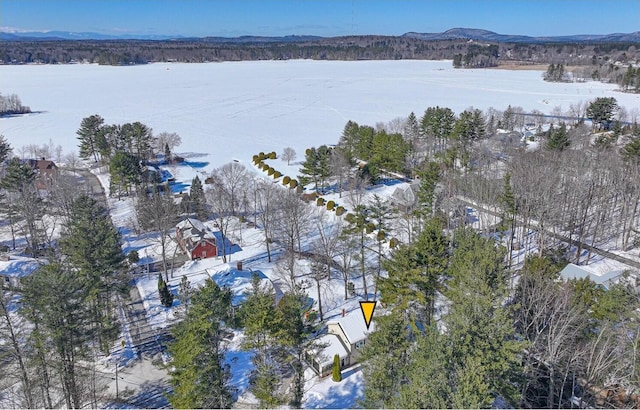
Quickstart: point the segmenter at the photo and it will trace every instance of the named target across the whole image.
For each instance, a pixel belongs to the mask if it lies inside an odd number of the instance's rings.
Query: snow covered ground
[[[597,82],[577,83],[549,83],[542,80],[540,71],[476,70],[454,70],[450,61],[360,61],[356,62],[293,60],[289,61],[254,61],[194,64],[160,63],[139,66],[117,67],[82,64],[70,65],[32,65],[0,66],[3,94],[16,93],[36,114],[0,119],[0,131],[16,149],[30,143],[61,145],[65,153],[77,149],[76,132],[83,118],[96,113],[104,117],[107,123],[144,122],[156,132],[178,132],[184,141],[176,151],[206,165],[196,170],[208,171],[235,158],[247,161],[257,152],[281,151],[286,146],[294,147],[300,158],[307,147],[336,142],[348,120],[370,125],[414,112],[419,116],[430,106],[445,106],[459,112],[469,107],[505,109],[509,105],[523,107],[525,111],[536,109],[548,114],[556,105],[568,110],[569,104],[612,95],[628,110],[640,106],[640,96],[613,91],[616,86]]]
[[[298,159],[289,166],[279,160],[268,162],[285,175],[295,177],[306,147],[336,143],[348,119],[371,125],[413,112],[420,116],[428,106],[447,106],[458,112],[470,107],[504,109],[508,105],[550,113],[553,108],[605,96],[613,96],[628,110],[640,106],[640,96],[613,92],[615,86],[594,82],[575,84],[546,83],[536,71],[474,70],[453,70],[449,61],[366,61],[360,62],[291,61],[195,64],[156,64],[128,67],[110,67],[93,65],[25,66],[0,66],[4,94],[16,93],[36,114],[0,119],[0,131],[17,150],[26,144],[60,144],[66,152],[77,151],[76,131],[82,118],[98,113],[107,123],[142,122],[153,128],[155,133],[166,131],[179,133],[184,141],[176,151],[187,160],[184,164],[164,167],[176,180],[174,191],[186,189],[196,174],[202,179],[214,168],[234,160],[244,164],[256,178],[272,179],[251,164],[251,156],[261,151],[281,153],[284,147],[291,146],[298,152]],[[260,270],[278,286],[282,285],[274,262],[267,262],[263,231],[238,222],[229,237],[243,249],[232,255],[229,264],[217,258],[189,262],[175,271],[168,284],[173,293],[177,294],[181,277],[186,276],[194,288],[213,275],[233,269],[237,260],[244,260],[244,269]],[[305,397],[307,408],[343,408],[356,406],[363,393],[362,374],[357,367],[343,371],[343,381],[339,383],[309,375]],[[153,235],[136,233],[133,200],[109,198],[109,205],[114,223],[122,234],[124,251],[138,250],[142,265],[161,259],[159,242]],[[156,274],[137,276],[136,281],[151,326],[158,331],[181,318],[179,300],[170,309],[160,305]],[[252,403],[251,395],[246,393],[252,353],[240,350],[242,333],[237,331],[226,356],[232,368],[232,384],[237,388],[240,402]],[[344,282],[337,276],[321,289],[325,319],[337,317],[341,311],[359,309],[357,296],[344,301]],[[131,338],[125,326],[122,336],[125,346],[113,345],[114,354],[103,362],[104,372],[112,372],[116,359],[122,366],[132,359]],[[388,197],[402,182],[377,187],[367,193]],[[330,193],[324,197],[350,208],[346,197]],[[472,209],[469,215],[477,223],[492,224]],[[108,187],[108,176],[99,174],[103,186]],[[309,297],[317,299],[315,287],[309,287]],[[362,293],[361,280],[355,280],[356,291]],[[310,270],[303,260],[300,267],[301,273]],[[168,256],[174,252],[175,244],[168,247]]]

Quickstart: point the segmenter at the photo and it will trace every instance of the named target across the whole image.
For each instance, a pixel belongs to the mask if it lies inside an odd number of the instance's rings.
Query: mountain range
[[[326,37],[295,35],[278,37],[270,36],[211,37],[192,37],[164,35],[139,35],[135,34],[113,35],[90,32],[47,31],[45,32],[0,32],[0,40],[5,41],[85,40],[151,40],[200,41],[216,43],[265,43],[304,42],[318,40]],[[596,43],[619,42],[640,42],[640,31],[632,33],[618,33],[599,35],[584,34],[576,35],[535,37],[520,35],[499,34],[488,30],[467,28],[454,28],[441,33],[425,33],[409,32],[398,37],[405,37],[430,41],[449,40],[469,40],[499,43],[570,43],[581,42]]]

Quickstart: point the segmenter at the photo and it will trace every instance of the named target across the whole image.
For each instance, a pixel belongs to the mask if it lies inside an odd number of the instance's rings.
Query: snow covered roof
[[[9,261],[0,261],[0,275],[11,277],[16,277],[21,278],[29,275],[40,267],[40,263],[32,258],[28,258],[15,256],[11,256]]]
[[[362,340],[366,339],[369,333],[375,331],[375,323],[371,322],[369,330],[367,330],[366,324],[362,313],[360,309],[355,309],[343,317],[333,320],[327,322],[327,324],[338,324],[342,329],[350,344],[354,344]]]
[[[596,274],[585,268],[571,263],[569,263],[560,273],[560,275],[563,280],[580,279],[588,278],[595,283],[604,287],[607,288],[613,283],[613,281],[623,274],[622,270],[611,271],[601,275]]]
[[[213,272],[207,269],[207,271],[211,276],[212,280],[220,287],[227,287],[231,289],[233,293],[232,298],[232,305],[237,306],[243,303],[246,299],[247,295],[251,292],[252,288],[251,282],[254,274],[260,278],[262,286],[267,286],[271,289],[274,289],[272,282],[269,279],[262,271],[248,271],[229,268],[228,270]]]
[[[192,218],[186,218],[186,219],[177,224],[176,228],[181,231],[183,236],[185,239],[190,238],[195,242],[199,240],[204,238],[209,239],[214,239],[214,236],[210,230],[200,220]]]
[[[341,359],[349,356],[348,352],[338,336],[334,334],[326,334],[317,339],[319,345],[324,347],[314,352],[317,356],[316,361],[321,365],[319,366],[324,367],[332,363],[335,355],[338,354]]]

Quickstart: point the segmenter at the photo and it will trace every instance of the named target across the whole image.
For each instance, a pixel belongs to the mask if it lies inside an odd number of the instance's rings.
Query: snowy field
[[[490,107],[503,110],[509,105],[522,107],[527,111],[537,109],[548,114],[557,105],[567,110],[570,104],[612,95],[628,110],[640,106],[640,96],[614,91],[615,85],[598,83],[547,83],[542,80],[540,71],[476,70],[454,70],[450,61],[360,61],[356,62],[293,60],[289,61],[254,61],[194,64],[164,63],[125,67],[89,65],[38,65],[0,66],[3,95],[14,93],[37,114],[0,119],[0,131],[16,149],[30,143],[61,145],[66,153],[77,149],[76,131],[83,117],[98,113],[110,124],[140,121],[153,128],[155,133],[166,131],[180,133],[183,142],[176,152],[189,153],[201,163],[207,163],[200,171],[208,171],[235,158],[247,161],[257,152],[281,151],[285,146],[293,146],[300,158],[306,147],[336,143],[347,120],[372,125],[414,112],[419,116],[430,106],[445,106],[459,112],[471,106],[482,109]]]

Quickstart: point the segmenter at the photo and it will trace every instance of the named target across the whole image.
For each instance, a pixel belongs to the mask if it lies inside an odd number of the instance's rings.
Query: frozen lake
[[[76,132],[83,117],[99,113],[108,124],[140,121],[153,128],[154,134],[164,131],[180,133],[183,142],[176,152],[204,154],[197,160],[209,162],[208,170],[236,158],[246,163],[258,151],[280,151],[287,146],[295,147],[300,160],[305,147],[336,143],[348,119],[371,125],[415,112],[418,117],[430,106],[445,106],[459,112],[471,106],[482,109],[491,107],[504,111],[508,104],[549,113],[557,105],[567,110],[571,103],[591,100],[597,97],[614,96],[627,111],[640,106],[640,96],[615,91],[616,86],[596,82],[580,83],[544,83],[540,71],[476,70],[454,70],[450,61],[361,61],[355,62],[295,60],[291,61],[256,61],[195,64],[163,63],[125,67],[89,65],[42,65],[0,66],[1,90],[3,95],[14,93],[37,114],[0,119],[0,131],[16,149],[28,144],[60,144],[67,153],[77,148]]]

